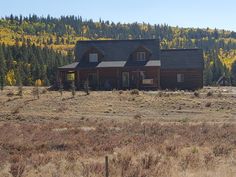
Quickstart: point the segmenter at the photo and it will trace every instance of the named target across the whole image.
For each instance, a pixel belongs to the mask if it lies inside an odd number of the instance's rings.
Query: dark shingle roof
[[[204,68],[203,51],[200,49],[171,49],[169,50],[161,50],[161,56],[160,54],[161,62],[161,68],[164,69],[202,69]]]
[[[87,41],[78,41],[76,45],[75,52],[76,59],[79,61],[83,56],[89,49],[94,47],[100,51],[105,55],[102,59],[104,61],[127,61],[132,53],[141,46],[146,48],[147,50],[151,52],[150,60],[160,60],[159,56],[160,52],[159,47],[159,40],[155,39],[142,39],[138,40],[107,40]]]

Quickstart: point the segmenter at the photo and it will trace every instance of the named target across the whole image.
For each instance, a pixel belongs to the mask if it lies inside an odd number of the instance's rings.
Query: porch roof
[[[59,66],[59,70],[74,70],[78,69],[95,68],[117,68],[134,67],[146,67],[157,66],[161,66],[161,64],[160,60],[150,60],[146,61],[135,62],[119,61],[104,61],[97,63],[78,63],[80,62],[71,63],[71,64],[60,67]]]
[[[76,69],[79,63],[80,62],[76,62],[69,64],[58,68],[59,70],[62,69],[62,70],[65,69]]]
[[[161,65],[160,60],[150,60],[148,61],[133,62],[125,61],[104,61],[97,63],[79,63],[77,68],[79,69],[79,68],[83,69],[84,68],[115,68],[132,67],[144,67],[159,66]]]
[[[161,66],[161,64],[160,60],[150,60],[148,61],[133,62],[121,61],[104,61],[97,63],[81,63],[77,62],[67,65],[60,67],[59,66],[59,70],[74,70],[78,69],[95,68],[115,68],[132,67],[148,67],[157,66]]]

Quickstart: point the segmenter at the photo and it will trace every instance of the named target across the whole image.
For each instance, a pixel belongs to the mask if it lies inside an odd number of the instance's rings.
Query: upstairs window
[[[89,62],[98,62],[98,54],[96,53],[90,53],[89,56]]]
[[[146,59],[146,52],[137,52],[137,61],[145,61]]]
[[[183,83],[184,81],[184,74],[177,74],[177,82],[179,83]]]

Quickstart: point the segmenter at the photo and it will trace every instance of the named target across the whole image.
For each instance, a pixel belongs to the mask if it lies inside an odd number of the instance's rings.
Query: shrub
[[[11,91],[10,90],[7,94],[8,97],[10,97],[14,96],[14,93]]]
[[[220,97],[222,97],[222,93],[220,91],[217,96]]]
[[[169,156],[177,157],[178,155],[178,148],[176,144],[174,143],[172,144],[167,144],[165,148],[166,154]]]
[[[181,159],[180,164],[183,170],[190,169],[190,168],[195,169],[199,167],[200,163],[200,161],[199,154],[190,152],[189,152],[185,154],[184,154]]]
[[[217,156],[228,155],[231,149],[229,146],[225,145],[221,144],[223,145],[218,145],[213,148],[213,152],[215,156]]]
[[[68,109],[63,103],[62,105],[60,105],[59,109],[58,107],[58,112],[64,112]]]
[[[117,159],[115,159],[115,163],[119,164],[121,167],[122,173],[123,173],[128,170],[132,163],[132,156],[128,154],[120,154],[120,152],[117,156]]]
[[[200,93],[197,91],[195,91],[194,94],[195,97],[200,97]]]
[[[13,177],[22,177],[23,174],[25,170],[25,164],[21,163],[14,163],[16,164],[11,164],[10,170],[10,174],[11,173]]]
[[[18,94],[17,95],[21,97],[23,97],[23,88],[21,84],[19,87],[18,85]]]
[[[158,97],[162,97],[163,96],[163,92],[159,91],[161,92],[158,92],[157,96],[158,94]]]
[[[189,120],[190,119],[186,117],[182,119],[179,121],[182,123],[187,123]]]
[[[40,96],[39,89],[37,86],[33,88],[32,93],[35,99],[36,96],[38,100],[39,98],[39,94]]]
[[[141,165],[143,169],[150,169],[152,163],[152,159],[153,155],[149,153],[150,154],[145,154],[142,156],[141,157]]]
[[[12,114],[18,114],[20,111],[21,106],[18,106],[12,110]]]
[[[9,171],[12,175],[14,177],[22,177],[25,170],[25,167],[26,165],[23,159],[20,155],[16,155],[16,156],[11,157],[10,162],[11,162],[10,171]]]
[[[132,94],[130,95],[139,95],[139,90],[138,89],[134,89],[133,90],[132,89],[130,93]]]
[[[43,89],[42,92],[42,94],[46,94],[47,93],[47,89]]]
[[[143,116],[139,113],[135,115],[134,114],[134,119],[141,119],[142,117]]]
[[[207,102],[205,105],[205,107],[211,107],[211,102]]]
[[[193,155],[194,154],[199,152],[198,151],[197,147],[193,147],[192,150]]]
[[[213,96],[213,92],[212,91],[208,91],[210,92],[207,92],[207,97]]]
[[[123,94],[123,90],[121,90],[120,89],[119,94]]]
[[[214,157],[212,153],[209,152],[205,154],[204,157],[204,162],[207,167],[212,166],[212,165],[214,161]]]

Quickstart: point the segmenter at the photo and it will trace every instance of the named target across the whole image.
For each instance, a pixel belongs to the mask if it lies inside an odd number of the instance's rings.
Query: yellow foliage
[[[225,64],[228,69],[231,69],[233,62],[236,61],[236,57],[235,53],[236,55],[236,50],[232,49],[228,51],[223,51],[223,49],[220,49],[219,55],[218,56],[223,63]]]
[[[38,87],[42,86],[42,81],[39,79],[35,81],[35,86],[39,86]]]
[[[15,73],[14,75],[14,70],[9,70],[6,75],[6,81],[7,85],[12,86],[14,86],[16,84]]]
[[[140,29],[145,32],[149,31],[148,30],[148,28],[147,24],[142,24],[141,26],[140,24]]]
[[[77,41],[82,40],[93,40],[92,38],[88,38],[84,36],[83,37],[75,33],[75,32],[72,28],[70,35],[66,34],[62,37],[65,41],[69,38],[70,38],[69,43],[51,44],[47,44],[47,40],[52,39],[54,43],[55,40],[56,42],[56,34],[50,34],[46,32],[42,32],[37,34],[37,35],[22,34],[22,31],[18,32],[16,32],[10,29],[10,27],[2,27],[4,28],[0,28],[0,34],[1,38],[0,39],[0,43],[4,43],[11,46],[15,45],[15,40],[16,38],[20,39],[19,44],[19,45],[23,45],[22,44],[23,37],[25,41],[29,38],[31,42],[29,43],[33,44],[33,42],[36,46],[41,47],[46,47],[51,48],[56,51],[61,51],[65,56],[67,53],[67,51],[74,49],[74,47]],[[86,25],[85,24],[82,28],[84,34],[87,34],[89,31],[89,27]],[[26,25],[27,27],[28,23],[29,22],[23,22],[22,26]],[[111,39],[109,38],[102,38],[105,39]],[[43,42],[44,40],[44,44]]]
[[[84,25],[83,27],[82,25],[82,30],[83,34],[87,34],[89,30],[89,27]]]

